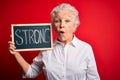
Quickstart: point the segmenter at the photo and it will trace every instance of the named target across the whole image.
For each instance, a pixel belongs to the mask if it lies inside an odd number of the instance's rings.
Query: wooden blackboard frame
[[[16,39],[15,41],[14,35],[15,37],[14,28],[17,27],[18,29],[18,25],[20,27],[32,27],[37,26],[46,28],[44,27],[49,26],[50,30],[50,47],[40,47],[34,48],[36,47],[32,48],[17,48],[18,45],[15,44],[16,48],[15,51],[28,51],[41,50],[46,50],[53,49],[53,43],[52,34],[52,30],[51,23],[39,23],[35,24],[11,24],[12,40],[12,42],[15,43]]]

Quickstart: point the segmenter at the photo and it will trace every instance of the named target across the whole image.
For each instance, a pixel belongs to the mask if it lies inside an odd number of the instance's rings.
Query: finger
[[[14,54],[15,51],[14,50],[10,50],[8,51],[12,54]]]
[[[8,41],[8,44],[13,44],[14,46],[15,43],[11,41]]]
[[[15,48],[11,46],[7,49],[14,51],[15,49]]]
[[[14,53],[15,52],[15,48],[11,47],[8,48],[10,53]]]
[[[15,49],[16,48],[14,44],[9,44],[9,47],[11,47]]]
[[[8,48],[9,52],[12,53],[15,51],[10,48]]]
[[[8,41],[9,48],[10,47],[16,48],[14,43],[10,41]]]

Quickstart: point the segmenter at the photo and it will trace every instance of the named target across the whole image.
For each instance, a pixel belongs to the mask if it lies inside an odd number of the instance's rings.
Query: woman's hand
[[[9,48],[8,46],[8,48],[10,53],[14,55],[19,52],[15,51],[16,48],[14,43],[12,41],[8,41]]]

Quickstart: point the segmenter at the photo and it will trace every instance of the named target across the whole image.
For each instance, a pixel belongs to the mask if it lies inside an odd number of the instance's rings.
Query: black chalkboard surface
[[[45,23],[41,24],[11,24],[12,32],[12,40],[15,44],[16,48],[16,51],[23,51],[38,50],[43,50],[52,49],[53,42],[52,39],[52,33],[51,24],[49,23]]]

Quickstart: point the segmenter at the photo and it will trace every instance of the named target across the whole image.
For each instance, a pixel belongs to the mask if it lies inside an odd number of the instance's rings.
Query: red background
[[[20,68],[15,59],[8,51],[8,46],[7,42],[12,39],[10,38],[11,30],[11,24],[16,23],[46,23],[50,22],[50,13],[53,7],[59,4],[60,3],[67,2],[75,6],[79,11],[80,18],[81,22],[81,24],[75,33],[77,37],[91,44],[93,48],[97,65],[101,80],[120,80],[120,66],[119,62],[120,50],[120,27],[120,1],[118,0],[0,0],[0,80],[22,80],[21,76],[22,72],[21,68]],[[31,63],[33,58],[40,52],[38,51],[30,51],[28,52],[23,52],[21,53],[24,58],[30,63]],[[45,77],[43,73],[33,80],[45,80]],[[55,34],[53,31],[53,37],[55,40]]]

